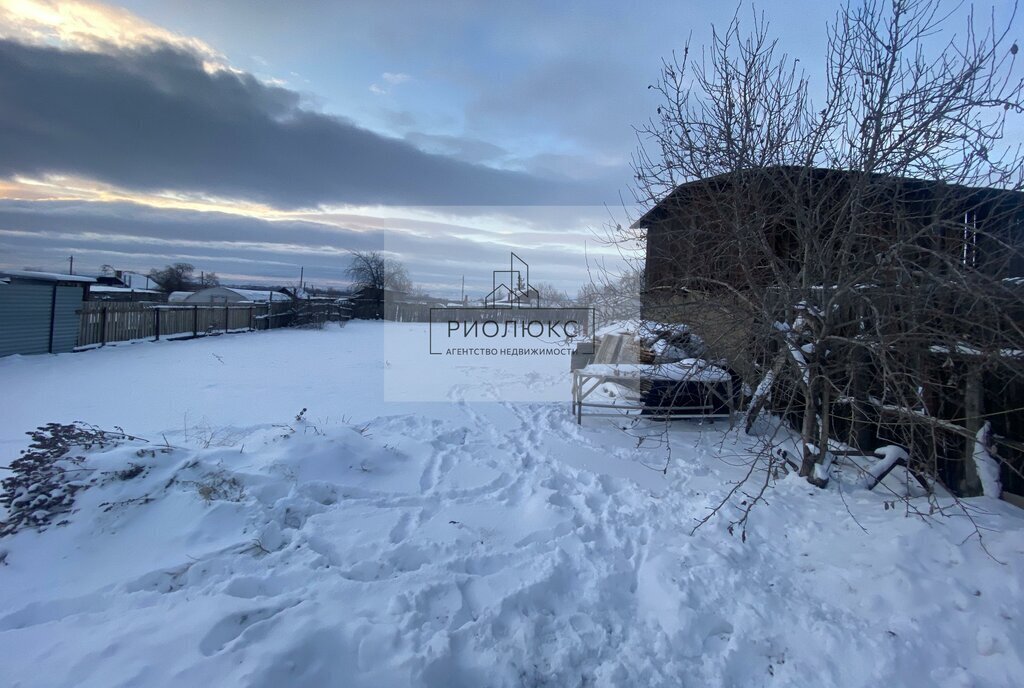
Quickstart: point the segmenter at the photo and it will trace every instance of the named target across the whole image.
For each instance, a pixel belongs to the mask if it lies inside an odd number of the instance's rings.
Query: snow
[[[614,321],[596,329],[594,337],[599,339],[608,335],[634,335],[642,329],[644,329],[644,321],[633,319],[635,320]]]
[[[835,455],[826,451],[826,455],[824,461],[815,464],[813,468],[813,477],[819,482],[824,483],[830,479],[830,472],[835,459]]]
[[[90,287],[90,292],[97,293],[131,293],[154,294],[160,294],[163,292],[156,290],[106,285],[94,285]]]
[[[17,277],[42,281],[61,282],[94,283],[96,281],[94,278],[77,275],[24,270],[11,270],[5,269],[0,271],[0,276],[11,277]]]
[[[293,301],[292,297],[283,293],[271,290],[258,290],[227,287],[227,289],[238,294],[248,301],[258,302],[273,301]]]
[[[973,459],[981,483],[983,494],[988,497],[999,498],[1002,493],[999,464],[992,456],[989,450],[991,430],[991,423],[987,420],[979,430],[974,441]]]
[[[646,338],[654,338],[660,335],[674,334],[678,336],[690,333],[690,329],[687,325],[662,323],[655,321],[640,319],[629,319],[621,321],[613,321],[595,330],[595,338],[599,339],[608,335],[627,335],[638,340]]]
[[[879,461],[871,465],[865,472],[865,485],[870,488],[877,484],[886,473],[898,462],[908,460],[909,456],[905,449],[901,447],[893,445],[889,445],[878,448],[875,452],[880,458]]]
[[[752,396],[750,402],[750,408],[760,408],[760,404],[768,395],[771,391],[776,375],[774,370],[769,369],[765,374],[759,383]]]
[[[726,371],[699,359],[684,359],[675,363],[655,364],[632,364],[628,363],[610,364],[589,364],[579,372],[598,376],[609,376],[634,379],[686,381],[709,383],[729,382],[732,378]]]
[[[80,492],[69,525],[0,539],[0,684],[15,686],[628,686],[1016,686],[1024,672],[1024,511],[988,498],[972,515],[986,538],[979,548],[971,521],[959,512],[922,520],[885,507],[888,496],[867,491],[837,462],[828,490],[813,488],[794,474],[780,477],[751,515],[745,542],[726,528],[744,510],[741,493],[700,530],[690,531],[745,473],[756,439],[698,422],[575,425],[569,411],[570,370],[565,356],[431,357],[423,325],[359,321],[318,331],[279,330],[178,342],[148,342],[71,354],[0,359],[0,380],[9,402],[0,416],[0,448],[11,458],[26,446],[24,432],[44,422],[82,420],[109,428],[117,424],[147,440],[91,451],[82,465],[99,482]],[[115,479],[131,463],[146,469],[134,479]]]
[[[934,353],[947,354],[954,353],[967,356],[982,356],[995,355],[994,351],[990,353],[976,347],[963,343],[958,343],[954,348],[944,345],[933,345],[928,348]],[[1019,358],[1024,357],[1024,350],[1008,348],[1002,348],[998,350],[999,357],[1012,358]]]
[[[274,301],[293,301],[292,297],[286,294],[268,289],[268,290],[245,289],[232,287],[214,286],[192,291],[174,291],[169,294],[168,301],[172,303],[179,302],[216,303],[218,299],[223,303],[223,299],[233,293],[245,301],[259,302]]]

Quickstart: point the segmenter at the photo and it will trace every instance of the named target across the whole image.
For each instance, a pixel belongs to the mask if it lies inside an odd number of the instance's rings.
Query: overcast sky
[[[0,0],[0,267],[61,269],[73,253],[78,271],[96,271],[101,264],[141,271],[183,259],[230,282],[293,283],[302,265],[310,282],[323,285],[343,283],[347,251],[380,249],[406,262],[415,283],[436,294],[456,293],[463,275],[470,289],[485,290],[493,270],[514,250],[531,264],[531,275],[574,292],[587,277],[587,260],[616,259],[615,252],[596,238],[609,222],[625,220],[621,201],[631,199],[629,159],[637,144],[634,131],[657,107],[647,86],[657,78],[660,61],[688,40],[701,45],[714,25],[727,24],[736,7],[720,1],[459,2],[183,0],[134,0],[116,6],[90,2]],[[825,26],[837,3],[796,0],[761,3],[785,49],[806,62],[822,54]]]

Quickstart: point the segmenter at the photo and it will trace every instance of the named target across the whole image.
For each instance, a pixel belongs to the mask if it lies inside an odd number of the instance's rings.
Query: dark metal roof
[[[631,225],[632,229],[648,227],[669,215],[672,208],[677,208],[683,205],[683,197],[690,189],[719,185],[724,188],[741,175],[759,175],[784,177],[788,175],[807,174],[821,182],[834,178],[852,177],[861,173],[855,171],[824,168],[809,168],[798,166],[774,166],[770,167],[734,171],[686,182],[677,186]],[[974,187],[947,183],[941,181],[891,176],[869,172],[871,179],[891,183],[903,188],[918,191],[923,191],[944,189],[968,196],[976,196],[978,200],[1013,199],[1015,203],[1024,207],[1024,192],[988,187]]]

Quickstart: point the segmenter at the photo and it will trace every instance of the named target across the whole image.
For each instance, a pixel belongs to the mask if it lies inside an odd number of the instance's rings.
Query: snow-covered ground
[[[51,420],[116,426],[147,439],[91,452],[83,465],[97,484],[80,492],[69,525],[0,538],[0,684],[7,686],[823,686],[1018,686],[1024,673],[1024,512],[987,497],[972,501],[988,554],[965,517],[910,518],[884,504],[891,496],[836,479],[829,490],[817,490],[795,476],[781,477],[752,517],[745,541],[726,530],[745,496],[691,536],[691,529],[746,471],[753,440],[726,432],[724,425],[672,424],[670,461],[656,425],[626,433],[610,422],[589,419],[579,428],[570,416],[567,356],[461,359],[428,356],[423,326],[357,322],[320,331],[279,331],[182,342],[140,343],[75,354],[0,359],[0,449],[9,460],[26,446],[25,432]],[[133,463],[145,470],[125,480],[115,474]]]

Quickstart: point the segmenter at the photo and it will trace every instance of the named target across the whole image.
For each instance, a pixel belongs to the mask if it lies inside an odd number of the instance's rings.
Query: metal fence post
[[[107,313],[108,309],[105,305],[101,310],[101,322],[100,333],[101,345],[105,345],[107,342]]]
[[[160,337],[160,324],[161,326],[160,308],[154,308],[155,320],[155,340],[159,341]]]

